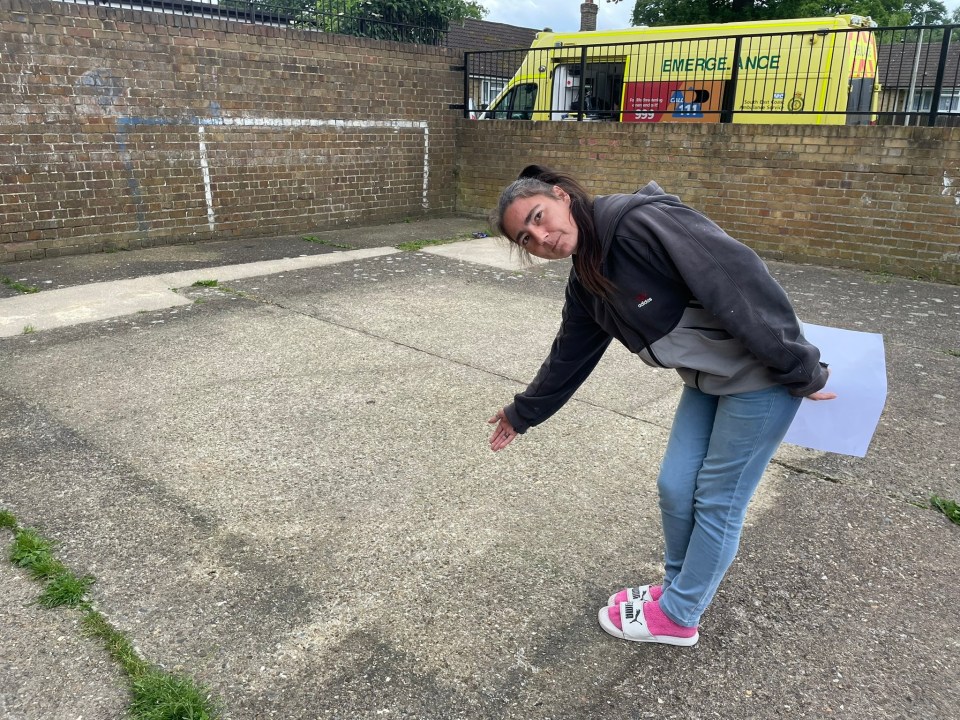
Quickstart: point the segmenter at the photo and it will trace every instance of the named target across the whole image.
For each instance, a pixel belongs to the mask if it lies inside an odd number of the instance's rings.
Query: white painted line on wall
[[[423,123],[424,141],[424,159],[423,182],[422,200],[421,204],[424,209],[428,209],[428,190],[429,168],[429,129],[426,123]]]
[[[204,130],[206,126],[289,128],[312,127],[331,127],[349,129],[361,129],[382,128],[423,130],[424,138],[424,150],[423,183],[421,205],[425,209],[429,208],[428,196],[430,167],[429,162],[429,130],[428,123],[424,121],[398,120],[356,120],[299,118],[227,117],[198,118],[199,151],[209,227],[211,231],[215,230],[215,215],[212,186]]]
[[[955,179],[947,175],[947,171],[944,171],[943,176],[943,188],[942,195],[945,196],[953,195],[955,204],[960,206],[960,187],[953,189]]]
[[[199,152],[206,204],[209,229],[211,232],[215,230],[215,216],[212,193],[212,187],[209,168],[205,138],[205,127],[202,123],[198,126],[199,142]]]

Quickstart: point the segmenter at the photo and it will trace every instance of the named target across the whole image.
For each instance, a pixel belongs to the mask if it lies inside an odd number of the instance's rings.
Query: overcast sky
[[[580,7],[582,0],[480,0],[480,4],[490,11],[485,20],[540,30],[547,26],[558,32],[578,31],[580,27]],[[630,27],[630,19],[636,0],[622,0],[618,4],[609,3],[604,0],[595,0],[598,7],[597,29],[614,29]],[[957,6],[960,0],[944,0],[949,12]]]

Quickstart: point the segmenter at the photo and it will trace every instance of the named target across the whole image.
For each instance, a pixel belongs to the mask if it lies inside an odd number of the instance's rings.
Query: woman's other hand
[[[501,450],[510,444],[517,436],[517,434],[512,425],[506,416],[502,408],[492,417],[488,421],[488,423],[497,425],[491,436],[489,441],[491,450],[495,452]]]
[[[808,399],[816,401],[831,400],[837,397],[837,393],[821,390],[805,397]],[[832,370],[826,368],[828,380]]]

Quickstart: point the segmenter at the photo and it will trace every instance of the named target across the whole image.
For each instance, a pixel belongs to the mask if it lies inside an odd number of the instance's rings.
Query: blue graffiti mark
[[[112,105],[116,99],[122,96],[124,90],[122,78],[114,76],[107,70],[101,69],[93,69],[84,74],[80,79],[81,89],[86,88],[86,92],[96,97],[96,101],[103,109]]]
[[[117,143],[122,161],[127,174],[127,185],[135,205],[135,212],[138,232],[146,233],[149,229],[149,224],[146,219],[142,194],[139,183],[134,173],[134,168],[126,137],[127,125],[120,121],[125,119],[119,117],[118,122]]]
[[[156,117],[137,117],[121,117],[117,118],[117,124],[126,127],[141,126],[149,126],[184,125],[184,126],[197,125],[201,122],[199,117],[195,116],[189,117],[170,118]]]
[[[160,117],[137,117],[120,117],[116,118],[118,129],[116,136],[120,155],[127,174],[127,185],[136,208],[135,213],[138,231],[144,233],[148,232],[150,227],[146,214],[144,201],[139,181],[136,177],[132,156],[129,147],[127,134],[133,128],[139,126],[197,126],[201,120],[197,117],[164,118]]]

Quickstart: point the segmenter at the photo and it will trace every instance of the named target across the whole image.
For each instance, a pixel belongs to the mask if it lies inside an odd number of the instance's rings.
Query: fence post
[[[928,118],[928,126],[932,127],[936,125],[936,120],[939,113],[939,104],[942,92],[946,65],[949,52],[950,41],[953,28],[952,26],[946,26],[944,32],[936,78],[932,94],[930,112]]]
[[[463,84],[463,115],[464,119],[469,119],[469,111],[470,89],[469,85],[470,77],[470,62],[472,53],[468,52],[464,52],[464,59]]]
[[[578,94],[578,108],[577,121],[582,122],[584,115],[585,83],[585,75],[588,47],[584,46],[581,52],[579,89]]]
[[[720,118],[720,123],[731,123],[734,115],[735,103],[739,69],[739,60],[742,47],[742,36],[736,36],[735,41],[733,60],[733,65],[731,69],[731,76],[724,91],[722,108]]]

